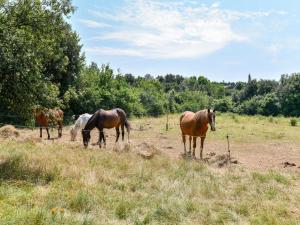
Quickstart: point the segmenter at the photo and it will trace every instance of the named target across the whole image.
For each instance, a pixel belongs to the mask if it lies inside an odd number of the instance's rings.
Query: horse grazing
[[[215,110],[205,109],[206,110],[202,110],[195,113],[193,112],[187,111],[182,114],[180,118],[180,126],[182,134],[182,138],[184,145],[184,153],[186,156],[186,135],[189,135],[189,154],[191,154],[191,142],[193,137],[193,156],[195,159],[195,155],[196,141],[197,137],[201,137],[200,158],[201,160],[202,158],[203,146],[206,135],[206,133],[208,129],[208,124],[210,124],[211,130],[214,131],[216,130],[215,123]]]
[[[42,128],[45,127],[48,135],[48,139],[50,139],[49,129],[48,128],[50,123],[54,124],[57,124],[58,126],[58,137],[59,139],[62,135],[63,113],[64,114],[62,110],[55,108],[56,109],[39,108],[35,108],[34,111],[34,115],[37,123],[40,127],[40,138],[42,138]]]
[[[103,129],[106,128],[110,129],[115,127],[116,131],[116,142],[118,141],[120,134],[119,126],[120,127],[121,125],[122,135],[122,139],[124,142],[124,127],[126,127],[128,135],[128,140],[129,142],[130,125],[127,119],[126,114],[122,109],[118,108],[114,109],[108,111],[101,109],[95,112],[89,120],[86,125],[82,130],[82,134],[84,147],[87,147],[90,139],[90,133],[92,129],[96,127],[98,128],[100,132],[99,137],[99,146],[101,149],[101,145],[102,139],[106,147],[106,141]]]
[[[75,122],[74,127],[73,125],[70,131],[71,137],[71,141],[75,141],[76,139],[77,133],[79,129],[83,129],[92,115],[93,114],[84,113],[86,114],[83,114],[77,117],[77,119],[76,116],[75,116],[71,118],[76,118],[76,121]]]

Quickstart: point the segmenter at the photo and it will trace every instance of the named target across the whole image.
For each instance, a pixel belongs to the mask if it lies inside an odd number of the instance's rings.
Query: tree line
[[[20,116],[22,121],[32,118],[32,107],[39,106],[49,108],[58,107],[63,109],[66,114],[80,114],[85,112],[94,113],[98,108],[108,109],[116,107],[122,108],[131,116],[158,116],[168,112],[173,113],[189,110],[193,111],[210,107],[222,112],[232,112],[251,115],[259,114],[269,116],[275,116],[280,114],[286,116],[300,116],[300,73],[282,75],[280,81],[251,79],[250,74],[247,82],[214,82],[203,76],[186,77],[179,75],[169,74],[162,76],[153,76],[149,74],[142,76],[134,76],[130,74],[122,74],[117,71],[113,71],[109,65],[86,64],[84,54],[81,49],[80,38],[67,21],[74,10],[70,0],[0,0],[0,113],[8,115],[12,114]]]

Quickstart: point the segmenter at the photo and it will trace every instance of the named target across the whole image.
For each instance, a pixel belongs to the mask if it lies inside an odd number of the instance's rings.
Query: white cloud
[[[93,38],[96,39],[113,41],[124,46],[124,49],[119,47],[115,48],[111,47],[107,48],[98,48],[97,52],[105,55],[140,56],[140,57],[169,59],[172,58],[193,58],[209,54],[223,48],[231,42],[238,42],[247,41],[247,36],[234,31],[232,27],[232,23],[240,18],[253,19],[260,17],[264,17],[276,12],[244,12],[225,10],[220,9],[219,3],[215,3],[210,6],[204,5],[193,5],[193,7],[183,3],[173,3],[154,0],[139,0],[135,1],[127,1],[123,8],[114,13],[100,12],[93,12],[93,14],[102,20],[107,20],[116,23],[115,29],[105,32],[100,36]]]
[[[275,57],[279,56],[282,51],[298,51],[300,48],[300,39],[298,38],[283,38],[283,39],[275,41],[271,41],[270,43],[265,46],[265,50],[273,57]]]
[[[101,28],[110,27],[110,25],[103,23],[102,23],[92,20],[80,19],[82,20],[78,20],[87,27],[92,28]]]
[[[85,51],[89,53],[92,53],[96,55],[103,55],[120,56],[142,56],[141,52],[138,51],[133,49],[122,49],[106,47],[96,47],[92,48],[85,48]]]

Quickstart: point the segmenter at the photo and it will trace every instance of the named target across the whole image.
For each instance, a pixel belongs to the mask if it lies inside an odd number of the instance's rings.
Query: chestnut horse
[[[186,156],[186,135],[189,135],[189,154],[191,154],[191,142],[193,137],[193,156],[195,159],[195,155],[196,141],[197,137],[201,137],[200,158],[201,160],[202,158],[203,146],[206,135],[206,133],[208,129],[208,124],[210,124],[211,130],[214,131],[216,130],[215,123],[215,110],[205,109],[206,110],[202,110],[195,113],[193,112],[187,111],[182,114],[180,118],[180,126],[182,134],[182,138],[184,145],[184,153]]]
[[[50,123],[54,124],[57,124],[58,126],[58,137],[59,139],[62,135],[63,113],[64,114],[62,110],[55,108],[56,109],[39,108],[35,108],[34,111],[34,115],[37,123],[40,127],[40,138],[42,138],[42,128],[45,127],[48,135],[48,139],[50,139],[49,129],[48,128]]]
[[[128,135],[128,140],[129,142],[130,125],[126,117],[126,113],[121,109],[119,108],[115,108],[117,109],[107,110],[108,111],[101,109],[97,111],[96,111],[88,121],[86,125],[82,130],[82,134],[84,147],[87,147],[90,139],[90,131],[96,127],[98,128],[100,132],[99,137],[99,146],[101,149],[101,144],[102,140],[103,140],[105,147],[106,145],[106,141],[103,129],[106,128],[110,129],[115,127],[116,131],[116,142],[117,142],[119,138],[120,132],[119,128],[121,127],[122,133],[122,140],[124,140],[124,127],[126,127]]]

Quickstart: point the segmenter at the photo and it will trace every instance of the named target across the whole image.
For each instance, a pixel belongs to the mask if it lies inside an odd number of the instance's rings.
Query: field
[[[182,158],[183,149],[178,123],[179,115],[171,115],[169,119],[169,131],[165,130],[167,117],[131,119],[132,127],[130,147],[124,144],[114,145],[115,134],[114,130],[106,131],[108,141],[106,149],[100,149],[94,144],[97,140],[97,131],[93,132],[92,140],[88,149],[84,149],[79,135],[76,142],[70,142],[69,127],[64,127],[62,139],[46,140],[46,134],[40,139],[38,130],[19,129],[20,137],[0,140],[0,224],[137,224],[262,224],[300,224],[300,126],[291,126],[290,118],[257,116],[253,117],[225,114],[216,117],[217,132],[208,131],[204,147],[204,156],[214,155],[219,156],[227,153],[227,133],[229,137],[231,155],[238,164],[227,164],[221,167],[216,164]],[[137,154],[146,144],[155,146],[161,153],[148,160]],[[284,166],[284,162],[295,163],[295,166]],[[51,132],[52,137],[57,137],[57,130]],[[199,145],[195,154],[199,158]],[[125,146],[128,151],[122,151]]]

